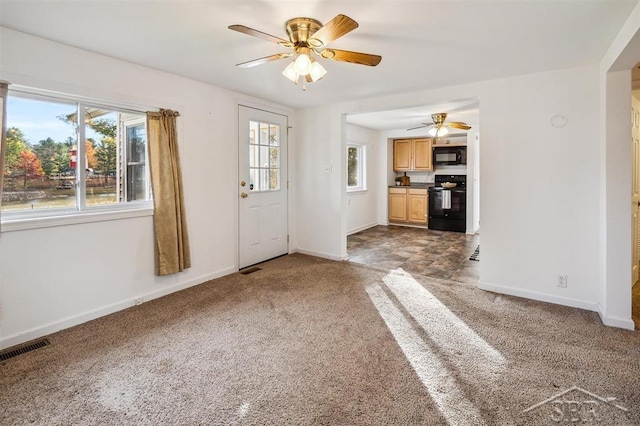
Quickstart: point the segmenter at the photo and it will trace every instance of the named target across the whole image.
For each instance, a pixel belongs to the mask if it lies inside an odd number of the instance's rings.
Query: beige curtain
[[[191,266],[189,245],[183,194],[182,180],[178,149],[176,125],[176,118],[180,113],[169,110],[160,110],[160,112],[147,112],[148,145],[154,208],[154,219],[156,262],[156,275],[166,275],[181,271]]]
[[[0,207],[2,202],[3,184],[4,170],[4,166],[6,147],[6,134],[7,130],[6,125],[6,118],[7,114],[6,109],[6,102],[8,91],[8,84],[5,82],[0,82],[0,115],[1,125],[0,148]]]

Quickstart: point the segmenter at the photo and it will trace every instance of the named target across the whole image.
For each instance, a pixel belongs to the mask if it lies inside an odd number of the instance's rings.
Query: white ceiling
[[[296,0],[126,1],[100,0],[69,1],[43,0],[0,0],[0,25],[106,55],[187,77],[291,107],[303,107],[434,88],[593,63],[599,61],[638,0],[572,0],[542,1],[508,0],[494,1],[344,0],[340,1]],[[242,24],[285,39],[284,22],[293,17],[306,16],[326,22],[339,13],[348,15],[360,24],[359,28],[330,44],[334,48],[379,54],[384,58],[379,66],[371,67],[320,59],[329,73],[321,81],[308,85],[305,93],[280,74],[288,60],[280,60],[249,69],[237,69],[235,64],[287,50],[275,44],[229,30],[230,24]],[[368,127],[387,121],[387,128],[412,127],[429,120],[431,112],[450,112],[426,106],[423,110],[395,111],[396,119],[374,116]],[[452,114],[451,120],[466,121]],[[359,124],[368,123],[364,114]],[[453,102],[452,108],[466,108]]]
[[[375,130],[389,130],[404,129],[408,130],[422,125],[423,124],[432,124],[431,114],[447,112],[446,122],[459,121],[470,125],[473,127],[479,123],[479,105],[477,100],[461,100],[402,109],[388,110],[368,113],[354,114],[347,116],[347,122]],[[454,133],[465,133],[465,130],[454,129]],[[427,128],[422,133],[426,134]]]

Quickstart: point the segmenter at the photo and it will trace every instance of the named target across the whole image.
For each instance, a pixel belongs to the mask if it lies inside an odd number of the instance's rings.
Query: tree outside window
[[[347,147],[347,191],[362,191],[366,190],[366,177],[365,168],[366,163],[365,154],[365,145],[349,144]]]
[[[94,207],[103,207],[137,201],[148,202],[151,196],[148,168],[146,164],[146,115],[142,112],[113,109],[106,107],[89,105],[66,96],[62,98],[23,91],[9,91],[7,102],[7,116],[6,149],[3,174],[3,185],[1,209],[15,217],[38,216],[37,210],[72,209],[79,211]],[[78,123],[80,114],[83,120]]]

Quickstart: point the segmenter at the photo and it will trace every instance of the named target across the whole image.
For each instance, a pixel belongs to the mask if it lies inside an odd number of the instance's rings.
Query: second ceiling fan
[[[472,127],[463,122],[445,122],[448,113],[436,113],[431,115],[433,123],[422,123],[423,125],[408,129],[407,131],[421,128],[430,127],[429,134],[436,137],[443,136],[448,133],[448,128],[453,128],[457,129],[468,130]]]
[[[331,42],[358,28],[358,23],[345,15],[340,14],[324,25],[315,19],[304,17],[294,18],[287,21],[285,25],[288,40],[239,24],[228,26],[229,29],[236,31],[278,44],[283,47],[290,48],[290,52],[279,53],[237,64],[238,67],[247,68],[297,55],[294,61],[289,64],[282,73],[296,85],[300,77],[303,77],[303,89],[305,88],[304,82],[316,82],[326,74],[326,70],[313,58],[313,52],[322,58],[370,66],[377,66],[383,58],[379,55],[329,48],[325,47]]]

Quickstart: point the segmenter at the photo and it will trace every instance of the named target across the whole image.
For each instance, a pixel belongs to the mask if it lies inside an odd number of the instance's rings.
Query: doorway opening
[[[476,284],[479,279],[479,259],[470,259],[479,244],[479,101],[476,97],[417,107],[346,115],[345,162],[347,167],[345,224],[346,254],[351,262],[389,269],[402,268],[408,272],[444,279],[455,279]],[[458,178],[462,184],[456,184],[456,197],[451,196],[451,207],[442,207],[452,211],[464,211],[464,215],[451,216],[451,221],[456,223],[458,232],[444,231],[445,227],[429,227],[430,204],[430,193],[444,176]],[[430,132],[432,114],[447,111],[447,121],[468,124],[471,128],[452,127],[447,135],[435,137]],[[455,157],[455,162],[434,161],[434,146],[442,149],[441,145],[462,152],[465,156]],[[360,167],[365,171],[366,190],[352,191],[349,187],[352,175],[359,178],[360,174],[353,172]],[[360,157],[366,164],[359,164],[352,154],[359,152],[352,148],[362,146],[366,151],[366,156]]]

